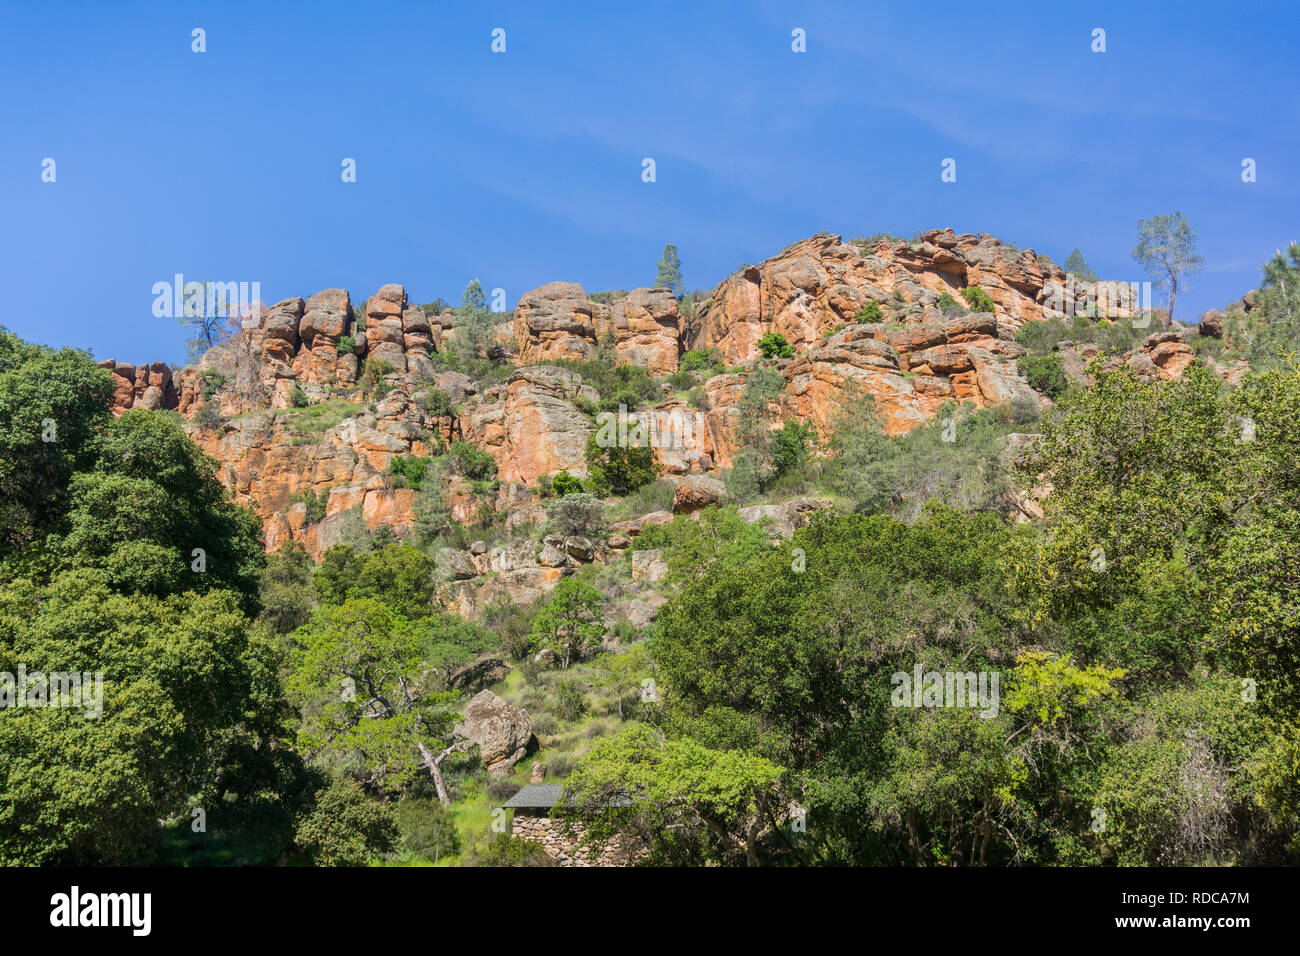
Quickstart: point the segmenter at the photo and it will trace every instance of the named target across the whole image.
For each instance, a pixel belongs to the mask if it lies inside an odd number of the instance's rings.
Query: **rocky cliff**
[[[727,467],[736,451],[736,411],[764,333],[778,333],[794,347],[794,357],[775,362],[786,389],[769,407],[771,425],[801,419],[824,433],[847,397],[869,394],[888,434],[903,433],[931,419],[945,402],[1050,404],[1019,373],[1016,331],[1032,319],[1061,315],[1061,303],[1105,302],[1112,318],[1132,315],[1127,285],[1080,282],[1032,252],[1007,246],[995,238],[933,229],[915,242],[844,243],[837,235],[816,235],[729,277],[687,312],[668,289],[641,289],[595,302],[576,282],[554,282],[520,296],[510,324],[498,330],[514,337],[501,361],[515,368],[481,381],[452,368],[443,354],[455,339],[456,316],[414,307],[401,285],[385,285],[358,305],[344,289],[331,289],[266,307],[257,321],[174,376],[168,366],[101,362],[114,375],[114,408],[175,409],[202,448],[219,462],[222,482],[264,517],[268,550],[296,540],[317,556],[338,539],[349,514],[404,535],[414,520],[416,491],[391,472],[394,457],[428,457],[461,440],[491,455],[498,479],[489,489],[451,474],[444,492],[453,519],[468,523],[481,513],[506,513],[513,524],[545,517],[535,492],[539,479],[564,471],[586,477],[584,454],[600,394],[565,362],[593,361],[607,341],[616,359],[661,378],[675,373],[688,350],[713,349],[726,368],[701,383],[690,403],[665,383],[662,400],[639,410],[658,434],[671,436],[656,452],[667,475],[706,475]],[[1176,377],[1196,359],[1181,332],[1157,330],[1124,360],[1143,375]],[[544,562],[502,551],[471,556],[474,575],[513,576],[529,592],[553,586],[567,560]],[[1079,381],[1094,350],[1064,342],[1060,353],[1066,376]],[[965,309],[960,293],[976,285],[984,291],[986,312]],[[1220,370],[1230,381],[1241,368]]]

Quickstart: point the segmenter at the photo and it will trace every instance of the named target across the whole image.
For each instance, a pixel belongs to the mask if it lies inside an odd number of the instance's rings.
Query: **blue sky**
[[[152,284],[172,278],[259,281],[266,302],[340,286],[365,295],[387,281],[404,283],[413,301],[459,300],[468,280],[506,289],[508,305],[545,281],[577,280],[589,291],[650,285],[665,242],[679,246],[687,288],[711,287],[743,262],[756,262],[819,230],[852,236],[940,227],[994,235],[1061,260],[1077,245],[1104,279],[1143,280],[1130,256],[1138,218],[1181,210],[1196,228],[1207,267],[1178,298],[1181,319],[1223,304],[1257,284],[1260,262],[1300,234],[1300,32],[1294,4],[1124,3],[1107,4],[602,3],[8,3],[0,14],[0,322],[29,340],[90,348],[99,359],[183,361],[183,333],[173,320],[152,316]],[[942,158],[957,159],[957,183],[940,182]],[[1241,182],[1242,157],[1257,160],[1258,182]],[[357,183],[341,182],[342,158],[357,159]],[[191,53],[192,28],[206,29],[207,53]],[[1106,29],[1107,52],[1090,52],[1093,28]],[[506,53],[491,53],[491,30],[506,29]],[[641,182],[642,158],[656,159],[657,182]],[[41,182],[43,158],[56,159],[57,182]],[[806,30],[807,53],[790,51],[794,28]]]

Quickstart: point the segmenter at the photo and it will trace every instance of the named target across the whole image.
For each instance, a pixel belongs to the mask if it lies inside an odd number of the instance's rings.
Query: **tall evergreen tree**
[[[676,246],[672,244],[667,244],[664,250],[663,256],[658,264],[658,271],[656,281],[656,287],[670,289],[674,294],[679,296],[683,294],[685,290],[681,275],[681,265]]]

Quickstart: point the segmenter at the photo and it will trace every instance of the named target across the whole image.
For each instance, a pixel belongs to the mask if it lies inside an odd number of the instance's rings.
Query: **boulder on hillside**
[[[451,676],[449,683],[451,688],[457,690],[479,691],[488,686],[499,682],[507,677],[513,669],[510,664],[498,658],[488,657],[460,669]]]
[[[464,723],[456,725],[455,733],[478,746],[481,760],[490,772],[505,772],[526,755],[532,735],[530,717],[524,709],[511,705],[488,690],[482,690],[471,699],[464,711]]]
[[[680,478],[674,491],[673,512],[679,514],[691,514],[719,502],[725,497],[726,489],[721,480],[703,475],[687,475]]]

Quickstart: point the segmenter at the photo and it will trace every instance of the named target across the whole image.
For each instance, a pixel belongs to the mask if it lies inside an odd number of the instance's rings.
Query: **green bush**
[[[498,867],[548,867],[555,864],[540,844],[505,833],[495,833],[489,838],[485,838],[473,845],[468,855],[467,863],[471,866]]]
[[[453,814],[435,800],[427,798],[408,798],[400,801],[396,807],[396,822],[401,844],[406,849],[436,863],[444,855],[458,853],[460,845]]]
[[[626,364],[616,364],[612,352],[606,352],[602,342],[602,351],[596,358],[586,361],[558,360],[548,363],[579,373],[584,383],[593,387],[601,395],[598,410],[617,412],[621,404],[630,409],[635,409],[650,401],[658,401],[661,395],[661,388],[643,367]]]
[[[201,389],[201,393],[204,399],[208,400],[212,398],[216,391],[220,389],[228,380],[227,376],[221,373],[213,371],[205,371],[200,374]]]
[[[715,368],[721,367],[723,363],[718,349],[713,348],[693,349],[683,355],[680,365],[680,370],[711,374]]]
[[[581,481],[564,470],[551,479],[551,489],[554,495],[561,498],[571,494],[582,493],[584,489]]]
[[[446,417],[454,414],[454,404],[447,392],[437,389],[431,389],[420,394],[416,400],[418,405],[428,416],[437,418]]]
[[[992,300],[979,285],[974,285],[963,289],[961,294],[971,309],[976,312],[991,313],[995,311],[995,306]]]
[[[295,385],[291,391],[289,396],[292,407],[297,408],[305,408],[310,405],[310,401],[306,393],[300,386]]]
[[[860,324],[877,323],[883,321],[883,313],[879,303],[874,300],[870,300],[853,317],[852,321],[856,324]]]
[[[291,504],[301,502],[306,505],[308,520],[313,523],[321,521],[326,515],[328,501],[330,494],[328,490],[318,493],[311,488],[307,488],[291,494],[288,499]]]
[[[964,308],[947,290],[939,295],[938,304],[938,308],[945,313],[951,310],[959,308]]]
[[[339,340],[336,347],[337,354],[341,356],[353,353],[355,349],[355,340],[352,336],[344,335]]]
[[[793,347],[783,335],[773,332],[769,332],[761,336],[757,344],[761,354],[765,359],[780,358],[793,358],[795,352]]]
[[[587,710],[586,696],[581,683],[575,680],[562,680],[555,686],[555,696],[556,712],[560,719],[571,722],[581,719],[585,714]]]
[[[565,494],[547,507],[547,516],[556,533],[568,536],[576,535],[585,536],[593,536],[603,531],[604,521],[604,509],[601,500],[592,494],[580,492]]]
[[[359,383],[363,391],[369,394],[377,392],[383,388],[382,394],[386,394],[386,388],[384,384],[385,377],[394,371],[394,367],[387,361],[371,358],[367,358],[363,363]]]
[[[401,479],[401,484],[395,483],[395,487],[408,486],[416,490],[420,489],[427,474],[431,459],[427,457],[413,456],[394,456],[389,463],[389,473]]]
[[[596,430],[589,436],[585,452],[585,458],[589,472],[589,486],[601,496],[616,495],[622,496],[655,480],[658,470],[653,449],[647,445],[637,446],[612,444],[603,448],[598,438],[601,430]]]
[[[461,474],[472,481],[485,481],[494,478],[496,474],[496,462],[490,454],[465,441],[459,440],[451,444],[449,451]]]
[[[1022,376],[1031,387],[1056,401],[1068,388],[1068,382],[1064,373],[1061,358],[1055,354],[1046,356],[1025,356],[1018,360],[1018,367]]]
[[[682,368],[668,376],[668,383],[677,391],[681,391],[689,389],[696,384],[695,374]]]

